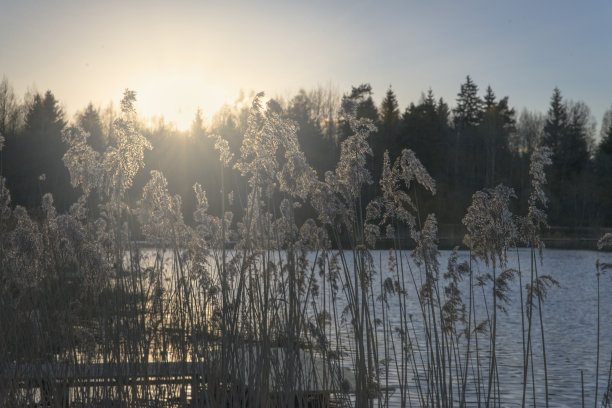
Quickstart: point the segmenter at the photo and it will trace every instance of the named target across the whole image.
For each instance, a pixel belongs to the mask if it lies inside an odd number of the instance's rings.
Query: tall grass
[[[150,145],[139,131],[134,108],[135,93],[126,91],[114,141],[103,155],[87,145],[87,134],[73,126],[63,134],[69,147],[64,159],[74,185],[84,192],[66,215],[55,212],[52,195],[44,195],[41,216],[35,219],[19,206],[12,208],[3,178],[0,187],[1,272],[0,405],[15,406],[44,402],[60,405],[70,401],[78,405],[250,406],[327,406],[331,401],[350,406],[504,407],[496,330],[518,277],[523,351],[522,405],[526,407],[530,382],[535,406],[537,378],[534,374],[534,310],[538,311],[546,405],[549,401],[543,299],[555,279],[538,273],[542,244],[538,234],[545,223],[544,166],[550,162],[548,150],[538,150],[532,158],[532,190],[528,214],[522,217],[509,212],[513,190],[502,185],[475,193],[464,220],[469,259],[463,263],[455,250],[443,270],[437,245],[437,220],[434,214],[420,214],[418,194],[436,194],[435,183],[411,150],[405,149],[394,162],[385,152],[379,197],[365,203],[363,193],[372,180],[366,165],[371,151],[367,139],[376,128],[370,120],[356,118],[354,105],[343,107],[353,134],[342,142],[338,167],[319,178],[299,149],[296,126],[277,111],[263,106],[259,95],[253,102],[240,154],[231,154],[227,142],[215,135],[220,158],[221,191],[209,198],[221,201],[222,215],[208,214],[208,195],[198,183],[193,187],[197,203],[193,226],[183,220],[180,197],[171,195],[163,173],[152,171],[137,208],[128,207],[128,191]],[[531,248],[529,272],[507,268],[511,249],[523,244]],[[394,243],[384,260],[372,251],[382,238]],[[298,224],[295,209],[308,205],[316,216]],[[234,200],[240,204],[242,217],[236,220],[225,204]],[[249,187],[242,191],[229,170],[238,169]],[[108,380],[90,379],[95,366]],[[476,264],[485,265],[482,275]]]

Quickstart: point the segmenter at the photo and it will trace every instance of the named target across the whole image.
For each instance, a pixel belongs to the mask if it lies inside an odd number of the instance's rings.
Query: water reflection
[[[329,342],[325,353],[317,345],[317,338],[312,334],[307,342],[295,342],[295,356],[289,358],[285,350],[278,357],[277,346],[291,344],[281,323],[291,311],[281,289],[265,298],[257,293],[264,290],[262,276],[253,275],[243,280],[239,279],[246,269],[233,269],[226,284],[235,298],[225,300],[226,305],[234,305],[242,290],[249,294],[250,302],[233,310],[241,316],[236,332],[241,334],[221,340],[223,321],[220,277],[206,273],[193,263],[181,270],[177,268],[177,258],[168,253],[163,256],[151,250],[143,250],[138,280],[123,282],[139,285],[137,293],[146,293],[142,300],[133,301],[133,306],[147,313],[135,312],[136,320],[127,318],[133,311],[127,307],[120,310],[128,315],[114,314],[98,318],[99,330],[111,338],[126,336],[125,340],[110,344],[100,343],[88,353],[84,350],[72,360],[92,369],[99,366],[108,369],[129,362],[138,367],[152,367],[145,363],[162,362],[181,365],[185,376],[168,374],[163,383],[156,384],[153,372],[131,373],[132,378],[144,378],[143,382],[136,386],[132,383],[96,383],[95,378],[72,389],[70,399],[84,401],[113,401],[130,394],[130,401],[154,399],[181,406],[194,395],[194,390],[206,394],[208,386],[193,386],[194,378],[213,378],[215,373],[233,366],[232,378],[223,380],[261,389],[259,371],[266,366],[272,380],[286,388],[286,368],[292,358],[307,373],[318,372],[317,387],[337,391],[344,388],[331,373],[343,372],[342,377],[355,383],[348,371],[355,368],[356,341],[347,309],[348,302],[340,286],[335,298],[325,273],[318,277],[316,294],[310,282],[300,299],[304,314],[313,323],[325,310],[324,337]],[[581,369],[584,374],[584,390],[589,402],[595,395],[596,323],[596,261],[612,262],[612,254],[583,251],[546,250],[538,273],[552,275],[561,285],[550,289],[542,310],[545,330],[550,399],[552,406],[578,406],[581,402]],[[388,360],[388,365],[381,364],[379,374],[380,404],[400,406],[399,386],[402,374],[408,386],[407,400],[417,407],[420,403],[418,385],[424,386],[425,364],[418,361],[429,353],[417,291],[423,280],[422,272],[412,263],[416,283],[407,282],[404,308],[409,316],[401,316],[399,296],[389,296],[385,319],[392,332],[406,318],[411,319],[410,348],[403,360],[399,333],[384,331],[379,323],[374,332],[378,361]],[[520,295],[517,280],[511,284],[506,312],[497,316],[497,355],[501,406],[520,406],[523,388],[523,347]],[[604,274],[601,280],[601,351],[599,395],[606,391],[608,357],[612,351],[612,308],[607,306],[612,292],[612,276]],[[544,404],[544,372],[539,324],[533,324],[533,361],[528,374],[537,380],[527,385],[528,405]],[[378,308],[374,313],[380,319],[382,310],[380,301],[382,282],[390,276],[389,252],[374,250],[372,254],[379,271],[372,276],[373,299]],[[469,405],[478,405],[486,385],[473,382],[479,368],[470,362],[466,400]],[[509,267],[529,271],[529,251],[520,249],[509,256]],[[492,307],[476,295],[476,321],[484,320]],[[489,335],[481,336],[478,353],[485,362],[488,358]],[[274,254],[277,265],[269,273],[278,273],[287,260],[285,253]],[[307,255],[305,269],[314,273],[319,254]],[[441,251],[440,262],[443,273],[451,251]],[[483,264],[473,264],[475,275],[489,272]],[[257,299],[273,299],[275,307],[268,310]],[[257,341],[264,333],[269,342],[263,352]],[[211,254],[210,259],[200,260],[203,265],[215,265],[218,260]],[[466,279],[458,286],[463,294],[468,293],[468,283]],[[468,252],[459,252],[459,261],[468,261]],[[409,252],[400,254],[406,265],[410,262]],[[353,263],[352,253],[345,253],[347,266]],[[465,353],[465,343],[456,351],[460,359]],[[253,327],[253,322],[267,322],[267,327]],[[34,400],[43,399],[40,387]],[[229,251],[228,260],[238,253]],[[481,370],[486,370],[487,364],[483,362]],[[166,380],[176,378],[172,385]],[[293,383],[294,388],[305,388]]]

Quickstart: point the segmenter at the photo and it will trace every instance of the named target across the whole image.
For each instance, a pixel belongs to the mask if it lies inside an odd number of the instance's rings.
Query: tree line
[[[351,130],[341,108],[343,104],[352,103],[357,107],[357,116],[372,119],[377,128],[369,141],[372,151],[368,164],[373,182],[364,193],[364,204],[378,192],[385,150],[393,161],[405,147],[412,149],[437,182],[438,196],[432,197],[415,190],[415,201],[425,213],[435,212],[441,224],[459,224],[476,191],[502,183],[515,189],[514,211],[525,212],[529,190],[529,157],[540,144],[551,148],[553,162],[548,171],[549,224],[559,226],[578,227],[589,226],[612,227],[612,108],[604,116],[599,139],[596,134],[596,123],[586,103],[565,100],[559,88],[554,88],[547,113],[523,110],[519,113],[511,106],[508,96],[498,97],[489,85],[483,93],[469,75],[461,85],[453,105],[435,96],[431,89],[402,111],[390,86],[379,106],[375,102],[372,87],[364,83],[343,94],[330,87],[301,90],[291,97],[268,99],[266,107],[297,123],[299,140],[306,157],[321,179],[325,177],[325,172],[334,169],[339,158],[341,142],[350,135]],[[3,78],[0,88],[0,141],[5,146],[0,152],[0,172],[11,192],[13,205],[22,205],[34,214],[40,212],[41,198],[46,192],[52,192],[59,211],[65,211],[82,194],[73,188],[62,158],[67,148],[61,134],[70,121],[53,92],[28,93],[20,101],[7,79]],[[141,130],[154,147],[145,153],[145,167],[137,174],[132,190],[134,204],[151,170],[160,170],[166,175],[170,191],[182,197],[183,211],[189,219],[196,207],[192,186],[198,181],[209,194],[211,213],[221,214],[221,173],[237,187],[224,198],[225,208],[231,208],[233,200],[242,200],[247,186],[237,170],[224,168],[215,149],[215,134],[227,140],[231,152],[238,156],[248,117],[248,102],[224,106],[207,122],[199,110],[189,130],[180,131],[160,118],[153,122],[140,121]],[[118,142],[112,125],[117,112],[112,104],[104,108],[90,104],[72,118],[72,122],[89,133],[88,142],[95,151],[101,152]],[[304,208],[299,210],[305,218],[312,209]],[[96,202],[89,202],[90,209],[96,212]],[[237,202],[234,211],[244,207]]]

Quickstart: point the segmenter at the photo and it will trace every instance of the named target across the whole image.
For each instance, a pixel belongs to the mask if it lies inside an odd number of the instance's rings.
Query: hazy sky
[[[208,119],[221,104],[237,99],[240,89],[266,92],[268,96],[289,95],[301,88],[332,84],[343,94],[364,81],[372,84],[378,104],[390,84],[396,93],[402,110],[431,86],[437,97],[443,96],[452,106],[464,77],[469,74],[483,91],[489,83],[499,97],[509,95],[511,106],[546,111],[554,87],[559,86],[565,98],[587,102],[598,122],[612,103],[612,1],[455,1],[280,1],[276,2],[234,1],[24,1],[0,0],[0,75],[4,74],[20,96],[31,86],[39,91],[52,90],[71,115],[90,101],[100,105],[118,101],[125,87],[137,90],[139,112],[149,117],[160,112],[183,127],[191,121],[199,105]]]

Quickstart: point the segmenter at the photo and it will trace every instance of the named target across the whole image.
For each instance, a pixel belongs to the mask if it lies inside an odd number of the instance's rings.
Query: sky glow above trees
[[[464,77],[469,74],[484,90],[488,84],[500,95],[510,95],[510,106],[545,112],[553,88],[558,86],[569,100],[585,100],[599,123],[612,102],[612,51],[611,4],[605,1],[577,2],[443,2],[410,4],[402,2],[267,2],[263,4],[183,1],[179,2],[108,2],[100,3],[70,1],[62,2],[4,2],[0,16],[0,73],[7,77],[21,96],[31,87],[40,92],[51,89],[70,115],[91,102],[99,106],[118,99],[126,87],[139,92],[139,111],[146,116],[162,115],[186,129],[199,106],[208,120],[223,103],[233,103],[242,91],[265,91],[268,96],[282,96],[330,82],[341,91],[363,82],[371,83],[377,104],[382,100],[390,83],[402,107],[418,99],[430,86],[436,95],[453,102]]]

